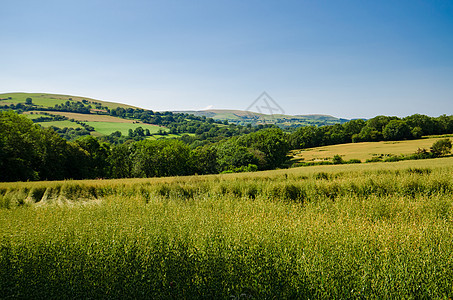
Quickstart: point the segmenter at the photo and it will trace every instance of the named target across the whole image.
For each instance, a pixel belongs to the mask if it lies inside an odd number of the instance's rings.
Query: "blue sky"
[[[405,116],[418,113],[434,116],[453,113],[453,0],[408,1],[284,1],[248,0],[190,1],[167,0],[163,1],[114,0],[48,1],[2,0],[0,4],[0,92],[44,92],[76,95],[125,103],[155,110],[202,109],[208,107],[228,109],[246,109],[264,90],[289,114],[328,114],[343,118],[372,117],[378,115]]]

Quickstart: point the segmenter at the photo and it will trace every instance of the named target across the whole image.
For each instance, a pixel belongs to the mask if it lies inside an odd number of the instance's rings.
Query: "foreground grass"
[[[453,295],[453,177],[453,158],[411,162],[303,168],[260,173],[131,180],[12,183],[0,185],[0,248],[0,298],[152,298],[161,299],[238,298],[275,299],[302,298],[447,298]]]

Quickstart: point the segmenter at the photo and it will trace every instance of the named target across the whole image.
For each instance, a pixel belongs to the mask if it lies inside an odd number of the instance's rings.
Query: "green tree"
[[[32,98],[28,97],[27,99],[26,97],[26,102],[24,102],[28,105],[32,105],[33,103],[32,102]]]
[[[130,143],[126,143],[128,144],[123,144],[113,147],[111,152],[108,158],[108,162],[110,167],[110,176],[113,178],[127,178],[132,177],[132,157],[131,159],[132,154],[135,150],[135,145]]]
[[[286,136],[281,129],[272,128],[270,129],[265,129],[243,136],[238,139],[239,144],[248,148],[252,154],[253,152],[258,159],[261,154],[264,154],[264,169],[272,169],[280,166],[287,161],[287,156],[289,149],[289,145]]]
[[[401,140],[412,137],[411,129],[410,128],[405,121],[401,120],[391,120],[384,128],[382,133],[385,140]]]
[[[452,148],[452,143],[450,139],[446,138],[445,139],[441,139],[435,142],[432,146],[430,150],[435,156],[439,156],[446,155],[450,153]]]
[[[88,153],[90,162],[90,166],[91,170],[89,178],[103,178],[108,177],[109,166],[108,165],[108,159],[110,152],[110,147],[107,143],[101,142],[91,136],[84,136],[74,141],[77,145]]]
[[[41,132],[41,128],[30,120],[12,111],[0,112],[0,170],[0,181],[14,181],[39,180],[38,168],[42,159],[43,151],[41,143],[42,139]]]

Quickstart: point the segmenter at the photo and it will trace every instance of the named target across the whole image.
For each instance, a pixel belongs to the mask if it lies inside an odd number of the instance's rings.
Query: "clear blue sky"
[[[245,109],[265,90],[289,114],[329,114],[343,118],[372,117],[380,114],[403,116],[419,113],[435,116],[453,113],[453,1],[449,0],[309,1],[224,0],[180,1],[175,0],[149,1],[130,0],[126,1],[87,0],[71,1],[43,1],[2,0],[0,4],[0,92],[42,92],[70,94],[120,102],[155,110],[202,109],[208,107],[231,109]]]

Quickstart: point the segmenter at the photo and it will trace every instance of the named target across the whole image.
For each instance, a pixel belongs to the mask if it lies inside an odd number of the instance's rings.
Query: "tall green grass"
[[[453,296],[453,177],[453,158],[414,162],[320,167],[257,173],[128,180],[44,182],[0,184],[0,286],[0,298],[75,298],[232,299],[385,298],[447,298]]]

